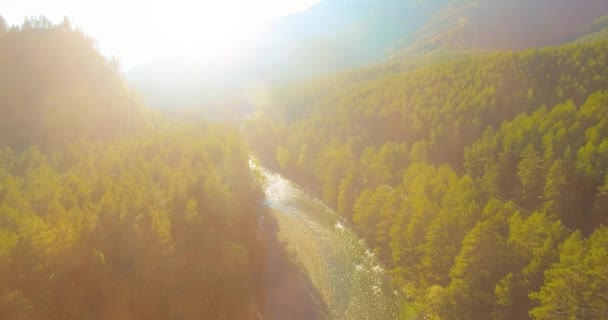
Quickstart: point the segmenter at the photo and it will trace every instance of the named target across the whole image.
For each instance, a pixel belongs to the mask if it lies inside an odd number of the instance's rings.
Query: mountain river
[[[279,239],[286,243],[287,251],[294,255],[327,306],[328,318],[338,320],[368,320],[397,319],[399,307],[396,292],[389,285],[387,275],[375,256],[366,246],[365,242],[343,223],[339,215],[321,202],[305,192],[294,183],[278,174],[252,164],[265,179],[266,204],[277,221]]]

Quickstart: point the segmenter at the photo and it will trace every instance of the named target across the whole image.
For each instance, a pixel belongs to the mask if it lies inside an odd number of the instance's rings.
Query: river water
[[[378,320],[398,318],[399,303],[395,292],[389,285],[386,273],[375,257],[366,246],[363,240],[359,239],[354,232],[344,225],[337,213],[327,207],[320,201],[302,191],[296,184],[273,172],[257,167],[265,179],[266,204],[271,210],[278,223],[280,240],[286,242],[287,250],[293,253],[322,297],[327,307],[329,319],[357,320],[370,319]]]

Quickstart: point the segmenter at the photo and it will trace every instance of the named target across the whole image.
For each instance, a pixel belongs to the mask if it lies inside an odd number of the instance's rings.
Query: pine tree
[[[543,166],[542,159],[536,151],[533,145],[529,144],[528,145],[521,155],[521,160],[518,166],[517,175],[519,178],[521,188],[520,191],[520,197],[527,208],[534,208],[539,202],[539,198],[542,194],[542,188],[544,179],[542,170]]]

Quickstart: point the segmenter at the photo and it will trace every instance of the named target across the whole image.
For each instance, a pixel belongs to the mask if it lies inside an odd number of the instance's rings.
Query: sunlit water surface
[[[262,168],[256,167],[262,174],[266,180],[265,190],[267,207],[271,208],[278,222],[280,239],[286,242],[289,251],[295,254],[310,278],[321,294],[328,308],[330,319],[346,319],[350,320],[367,319],[381,320],[386,319],[396,319],[398,315],[398,300],[394,291],[388,284],[386,273],[362,240],[343,224],[339,216],[320,201],[306,194],[295,184],[279,175]]]

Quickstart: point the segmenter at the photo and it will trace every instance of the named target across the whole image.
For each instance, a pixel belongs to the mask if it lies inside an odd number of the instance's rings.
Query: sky
[[[98,49],[106,56],[119,58],[123,70],[127,71],[139,65],[162,59],[181,59],[202,58],[211,61],[218,61],[237,53],[236,47],[250,40],[255,29],[274,18],[303,10],[320,1],[318,0],[221,0],[217,1],[201,0],[68,0],[0,0],[0,13],[10,25],[22,23],[25,17],[43,15],[56,23],[60,23],[66,15],[73,26],[79,27],[86,34],[95,39]]]

